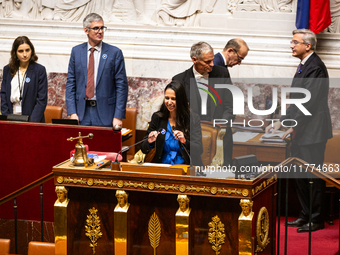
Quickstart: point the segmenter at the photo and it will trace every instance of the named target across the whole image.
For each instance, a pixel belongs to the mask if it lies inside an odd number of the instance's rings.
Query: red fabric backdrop
[[[79,132],[84,136],[93,133],[93,139],[84,138],[83,143],[88,144],[90,151],[118,152],[121,148],[121,134],[113,132],[111,128],[79,126],[74,126],[47,124],[24,123],[0,121],[0,174],[1,178],[0,189],[0,198],[5,196],[34,181],[44,176],[52,171],[52,167],[69,158],[70,151],[74,149],[77,141],[70,142],[65,139],[71,137],[77,137]],[[31,220],[40,220],[40,186],[16,198],[17,200],[17,211],[18,219]],[[43,185],[44,221],[54,221],[54,210],[53,205],[57,198],[54,189],[54,181],[50,180]],[[0,206],[0,218],[14,218],[13,200]]]

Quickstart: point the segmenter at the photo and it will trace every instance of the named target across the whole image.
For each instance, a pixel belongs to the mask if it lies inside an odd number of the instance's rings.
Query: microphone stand
[[[130,148],[139,144],[150,138],[154,137],[155,135],[150,136],[152,137],[147,137],[140,141],[132,145],[128,146],[126,146],[123,148],[117,153],[115,161],[111,163],[111,170],[120,171],[121,169],[120,162],[118,162],[118,158],[119,154],[129,150]],[[158,132],[158,133],[163,132],[163,130],[159,131]]]
[[[186,153],[189,158],[190,165],[187,169],[187,174],[189,173],[190,176],[196,176],[196,173],[195,168],[192,163],[192,159],[189,153],[186,148],[177,136],[178,135],[174,136],[177,138],[181,146],[182,146]],[[172,130],[175,131],[175,127],[173,126],[172,125]]]

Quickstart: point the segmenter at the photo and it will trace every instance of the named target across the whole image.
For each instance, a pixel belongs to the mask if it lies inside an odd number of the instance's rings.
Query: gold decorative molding
[[[156,248],[159,246],[161,234],[161,227],[159,219],[156,213],[154,212],[152,216],[150,218],[148,225],[148,233],[151,247],[154,249],[154,255],[156,255]]]
[[[224,187],[223,188],[214,186],[202,186],[168,183],[144,182],[118,180],[85,178],[77,178],[58,176],[56,180],[57,184],[70,184],[87,186],[115,187],[129,189],[139,189],[152,191],[159,190],[167,191],[171,192],[192,193],[202,193],[214,195],[230,195],[241,196],[245,197],[249,196],[249,190],[245,189],[241,189]],[[253,195],[257,192],[262,189],[265,181],[260,185],[256,187],[256,192],[255,192],[253,188]],[[267,182],[271,184],[275,179],[268,179]]]
[[[98,244],[97,243],[98,239],[102,237],[102,235],[99,216],[97,214],[98,210],[94,207],[91,209],[89,209],[90,214],[88,215],[87,216],[85,228],[85,234],[90,240],[91,241],[90,246],[92,249],[94,254],[96,253],[95,248]]]
[[[247,189],[243,189],[242,191],[242,195],[245,197],[247,197],[249,195],[249,191]]]
[[[220,220],[220,219],[217,215],[213,217],[212,216],[212,221],[208,223],[209,228],[210,227],[208,235],[208,238],[209,242],[212,246],[212,248],[216,255],[220,254],[220,250],[222,249],[222,244],[226,243],[225,242],[225,230],[224,225]]]
[[[256,231],[257,245],[256,252],[262,252],[270,242],[270,238],[268,238],[269,234],[269,228],[270,226],[269,221],[269,217],[268,210],[265,208],[267,207],[262,207],[259,212],[257,219],[256,227]]]
[[[218,191],[218,193],[222,194],[226,194],[226,193],[230,195],[233,194],[238,195],[242,195],[242,190],[240,189],[231,189],[219,188]]]
[[[257,186],[253,189],[252,190],[253,195],[254,195],[259,192],[267,186],[271,184],[275,181],[277,180],[277,174],[274,174],[272,177],[266,180],[263,180],[261,184]]]
[[[61,176],[58,176],[57,178],[57,182],[60,184],[62,184],[64,180],[65,179]]]
[[[63,183],[70,184],[70,183],[77,184],[87,184],[87,179],[83,178],[78,178],[80,179],[75,178],[67,177],[69,178],[65,177],[64,176]]]
[[[210,193],[210,188],[208,187],[203,186],[203,187],[187,186],[186,189],[187,192],[192,192],[196,191],[197,193],[201,192],[206,193]]]

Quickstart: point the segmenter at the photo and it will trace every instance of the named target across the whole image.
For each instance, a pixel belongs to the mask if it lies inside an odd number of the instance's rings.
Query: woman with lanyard
[[[13,42],[11,53],[11,57],[8,65],[3,68],[3,78],[1,86],[1,114],[6,115],[10,114],[29,115],[31,122],[45,122],[44,113],[47,103],[47,95],[48,87],[46,71],[45,67],[37,63],[38,58],[33,45],[29,39],[25,36],[20,36]]]
[[[173,165],[178,164],[190,164],[190,159],[188,153],[190,153],[193,165],[199,166],[203,165],[200,156],[203,152],[202,141],[202,136],[199,116],[196,114],[190,111],[189,103],[183,85],[177,81],[173,81],[165,87],[164,94],[164,101],[159,110],[153,114],[148,129],[144,138],[145,140],[141,145],[141,149],[143,153],[148,154],[156,145],[155,162],[158,163],[164,163]]]

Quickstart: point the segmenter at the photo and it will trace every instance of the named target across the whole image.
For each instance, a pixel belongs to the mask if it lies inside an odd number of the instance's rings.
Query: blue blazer
[[[123,55],[120,49],[114,46],[102,42],[102,47],[96,82],[96,96],[98,113],[102,123],[106,126],[112,126],[113,117],[123,119],[125,119],[126,105],[128,93],[128,86]],[[76,46],[72,50],[69,63],[66,87],[66,93],[67,115],[77,113],[80,122],[82,121],[85,112],[86,102],[87,67],[87,66],[87,42]]]
[[[230,78],[230,74],[229,72],[228,67],[229,66],[225,65],[224,60],[221,54],[222,53],[217,53],[214,55],[214,59],[213,61],[214,65],[218,66],[222,66],[226,68],[227,77]]]
[[[48,87],[47,76],[45,67],[39,64],[35,63],[31,63],[28,67],[26,75],[22,97],[22,115],[30,115],[30,122],[45,122],[44,116],[44,112],[47,104],[47,97]],[[11,86],[12,76],[8,65],[6,65],[3,70],[3,78],[1,86],[1,113],[4,115],[13,114],[13,105],[10,100],[11,92]]]

